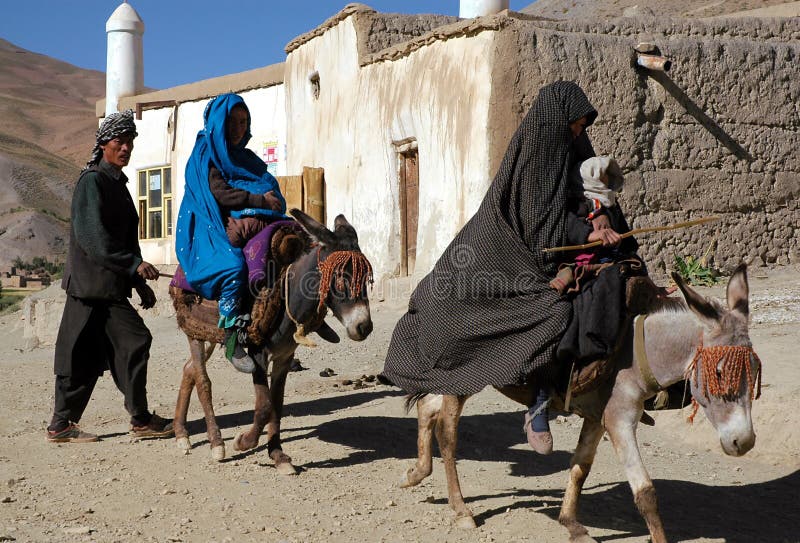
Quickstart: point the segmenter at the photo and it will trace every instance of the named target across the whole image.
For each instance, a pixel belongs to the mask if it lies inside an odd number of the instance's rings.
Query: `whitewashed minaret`
[[[144,23],[133,7],[125,1],[112,14],[106,23],[107,41],[106,100],[105,115],[118,111],[118,102],[120,98],[141,93],[144,89],[143,58],[143,43]]]
[[[509,0],[460,0],[459,13],[459,18],[471,18],[494,14],[509,8]]]

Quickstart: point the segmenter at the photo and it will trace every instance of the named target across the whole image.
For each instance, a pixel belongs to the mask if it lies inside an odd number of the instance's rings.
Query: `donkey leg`
[[[187,455],[191,445],[188,433],[185,426],[192,391],[195,385],[194,380],[194,368],[193,359],[190,357],[184,365],[183,370],[182,378],[177,399],[173,424],[177,447],[184,450]]]
[[[262,432],[269,419],[272,409],[272,405],[269,391],[268,378],[265,370],[260,364],[256,364],[256,370],[252,375],[254,387],[255,404],[254,409],[254,418],[253,423],[249,429],[243,432],[237,434],[233,442],[234,450],[241,451],[246,451],[254,448],[258,445],[260,438]]]
[[[604,429],[601,423],[584,419],[577,447],[571,460],[570,477],[559,516],[559,522],[569,530],[571,542],[589,543],[596,541],[589,537],[587,529],[577,521],[577,510],[580,494],[591,469],[598,445],[604,433]]]
[[[457,513],[453,523],[460,528],[476,528],[472,512],[466,507],[460,487],[456,466],[457,430],[460,417],[467,396],[457,396],[443,395],[441,411],[435,427],[436,436],[444,465],[448,488],[448,504]]]
[[[292,464],[292,458],[283,452],[280,436],[280,428],[284,401],[286,380],[294,353],[293,352],[284,357],[274,359],[270,380],[270,395],[272,408],[267,425],[267,432],[268,454],[272,458],[278,472],[283,475],[297,475],[297,470]]]
[[[189,338],[189,342],[191,355],[183,367],[182,377],[175,412],[173,424],[175,431],[176,443],[178,448],[184,450],[186,455],[192,446],[185,426],[191,397],[191,393],[195,386],[195,369],[198,363],[194,358],[195,352],[203,352],[203,358],[201,363],[205,363],[213,352],[215,345],[213,342],[209,344],[208,348],[204,348],[204,342]],[[199,349],[192,349],[192,343],[199,343]]]
[[[623,465],[633,494],[635,503],[640,513],[646,522],[651,535],[651,543],[666,543],[667,541],[660,516],[658,512],[655,489],[651,479],[644,466],[639,449],[636,434],[636,428],[642,412],[642,408],[631,410],[630,405],[622,406],[612,397],[604,413],[604,421],[616,453]]]
[[[206,369],[206,351],[210,356],[210,351],[205,350],[202,342],[198,341],[190,342],[190,348],[192,353],[192,357],[195,362],[194,367],[195,374],[194,375],[195,385],[198,397],[204,412],[207,429],[207,435],[212,449],[211,453],[212,457],[215,461],[222,461],[225,457],[225,449],[220,430],[216,420],[213,407],[211,382]]]
[[[273,358],[272,363],[271,383],[268,384],[266,372],[259,364],[253,376],[255,395],[254,422],[248,431],[238,434],[234,441],[234,448],[241,451],[248,450],[257,446],[263,429],[267,426],[267,439],[268,453],[279,473],[285,475],[292,475],[298,473],[291,463],[291,458],[282,452],[280,438],[280,420],[282,412],[285,384],[293,353],[284,356]]]
[[[442,395],[429,395],[424,397],[417,402],[418,424],[418,457],[415,466],[409,469],[403,476],[400,483],[401,488],[415,486],[432,473],[432,443],[433,433],[442,405]]]

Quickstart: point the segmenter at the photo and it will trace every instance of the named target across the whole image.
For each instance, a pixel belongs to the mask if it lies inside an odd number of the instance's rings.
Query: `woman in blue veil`
[[[243,303],[247,296],[247,272],[242,247],[233,245],[230,224],[240,221],[267,222],[285,217],[286,205],[277,181],[267,170],[266,164],[252,151],[244,146],[251,139],[249,110],[241,97],[234,94],[223,94],[211,100],[204,110],[204,128],[199,132],[185,171],[185,190],[177,220],[176,249],[177,257],[189,283],[195,291],[205,298],[218,300],[220,316],[219,326],[225,329],[225,355],[238,370],[252,373],[255,369],[254,361],[244,350],[244,331],[250,316]]]

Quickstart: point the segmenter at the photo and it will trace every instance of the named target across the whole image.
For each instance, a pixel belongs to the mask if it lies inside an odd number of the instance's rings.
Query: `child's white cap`
[[[587,159],[580,164],[580,174],[584,183],[592,181],[601,183],[600,178],[605,172],[608,178],[607,187],[617,193],[622,187],[624,183],[624,176],[620,167],[614,158],[606,156],[598,156]]]

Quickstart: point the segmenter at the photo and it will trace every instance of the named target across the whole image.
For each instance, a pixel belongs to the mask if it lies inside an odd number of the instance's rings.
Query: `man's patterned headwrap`
[[[106,117],[99,128],[96,133],[96,141],[90,161],[86,165],[86,169],[99,163],[103,153],[100,145],[108,142],[113,139],[122,135],[132,133],[135,138],[138,135],[134,121],[134,113],[132,109],[128,109],[124,111],[112,113]]]

